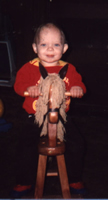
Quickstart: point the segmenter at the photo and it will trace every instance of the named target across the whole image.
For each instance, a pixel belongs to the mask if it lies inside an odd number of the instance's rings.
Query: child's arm
[[[72,97],[75,98],[81,98],[86,92],[86,88],[83,82],[82,81],[82,76],[77,72],[75,67],[71,64],[69,64],[68,69],[68,71],[66,75],[67,77],[67,81],[69,78],[69,90],[68,87],[66,89],[70,91]]]
[[[25,63],[27,64],[23,65],[23,67],[21,67],[17,73],[16,78],[15,84],[14,85],[14,89],[17,94],[24,97],[25,96],[24,93],[26,90],[29,94],[29,96],[33,97],[37,97],[39,93],[38,90],[38,81],[40,78],[40,76],[39,67],[36,67],[35,65],[35,67],[29,63]]]
[[[79,86],[72,86],[70,90],[71,96],[74,98],[78,98],[82,97],[84,93],[83,94],[83,89]]]

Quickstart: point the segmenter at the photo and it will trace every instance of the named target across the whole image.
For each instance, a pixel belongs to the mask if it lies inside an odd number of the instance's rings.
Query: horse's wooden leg
[[[66,199],[70,199],[71,197],[69,186],[67,172],[65,163],[64,154],[56,156],[57,160],[59,174],[61,186],[63,198]]]
[[[44,183],[45,179],[46,168],[47,160],[47,156],[43,155],[41,155],[39,154],[38,164],[37,175],[36,181],[35,192],[34,198],[37,199],[42,198],[43,194]]]

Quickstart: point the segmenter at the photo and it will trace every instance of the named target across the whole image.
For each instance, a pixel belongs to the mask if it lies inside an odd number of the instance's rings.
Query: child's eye
[[[60,46],[60,44],[55,44],[55,46]]]
[[[46,44],[41,44],[41,46],[46,46]]]

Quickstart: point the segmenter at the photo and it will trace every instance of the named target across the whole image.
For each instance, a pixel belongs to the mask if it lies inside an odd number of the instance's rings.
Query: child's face
[[[39,42],[38,40],[37,44],[33,44],[33,49],[35,53],[37,53],[41,63],[42,64],[45,66],[54,66],[59,65],[59,62],[58,62],[61,58],[63,53],[65,53],[68,48],[68,45],[63,43],[61,34],[60,34],[59,30],[53,27],[51,28],[46,28],[46,27],[42,29],[39,36]]]

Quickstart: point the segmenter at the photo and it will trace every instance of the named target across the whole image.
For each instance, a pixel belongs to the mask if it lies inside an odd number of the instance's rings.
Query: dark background
[[[8,38],[11,43],[16,69],[16,73],[22,65],[35,57],[31,46],[33,39],[35,30],[41,23],[52,20],[60,24],[64,31],[69,44],[69,49],[62,59],[72,63],[76,67],[78,72],[81,73],[83,80],[87,88],[87,92],[82,99],[72,99],[70,114],[72,118],[77,124],[82,133],[87,146],[85,160],[83,178],[89,192],[85,198],[108,198],[108,122],[108,65],[108,0],[0,0],[0,40],[4,41]],[[7,121],[12,123],[13,127],[9,132],[4,133],[0,133],[0,150],[1,154],[0,173],[0,198],[10,198],[9,193],[15,184],[16,147],[19,134],[19,127],[25,122],[21,112],[22,103],[24,99],[15,93],[13,87],[4,87],[0,86],[0,97],[4,101],[5,110],[4,117]],[[48,184],[47,193],[52,195],[52,186],[55,186],[54,193],[57,197],[57,191],[59,191],[58,182],[54,181],[51,179]]]

